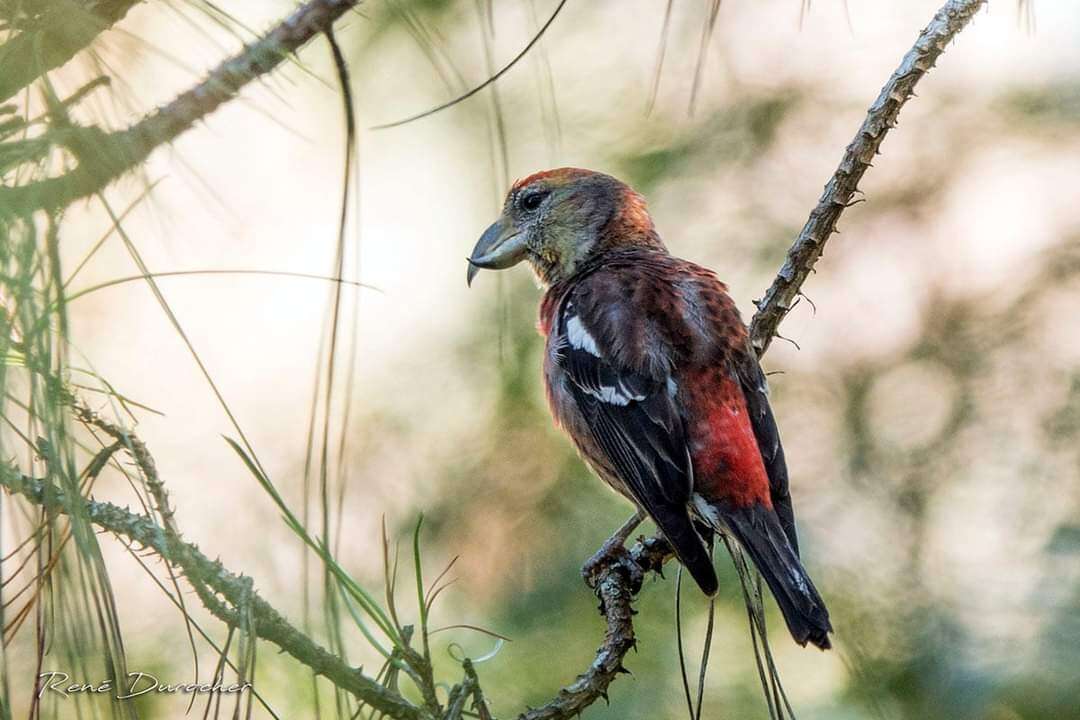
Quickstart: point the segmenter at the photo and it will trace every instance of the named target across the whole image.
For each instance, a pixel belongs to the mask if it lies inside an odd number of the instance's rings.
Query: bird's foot
[[[625,545],[628,538],[641,522],[643,517],[639,511],[618,529],[582,567],[582,576],[585,583],[593,590],[597,592],[604,575],[615,568],[621,568],[626,574],[634,591],[640,588],[644,575],[641,567],[634,561]]]
[[[644,578],[643,570],[632,557],[628,549],[622,543],[610,546],[606,544],[582,566],[582,576],[586,585],[598,593],[604,578],[614,570],[622,570],[628,579],[631,590],[635,592],[640,588]]]

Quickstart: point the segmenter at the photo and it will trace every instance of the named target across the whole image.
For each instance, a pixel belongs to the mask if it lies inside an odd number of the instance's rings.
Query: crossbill
[[[545,290],[540,306],[539,328],[547,340],[543,372],[551,413],[598,476],[652,518],[703,593],[715,596],[719,583],[709,551],[713,531],[742,547],[766,581],[796,642],[828,649],[831,629],[827,608],[800,560],[787,468],[764,377],[735,304],[713,271],[671,255],[657,233],[642,196],[612,176],[582,169],[563,168],[537,173],[515,183],[507,195],[501,217],[484,232],[469,259],[468,278],[470,284],[479,269],[504,269],[528,260]]]

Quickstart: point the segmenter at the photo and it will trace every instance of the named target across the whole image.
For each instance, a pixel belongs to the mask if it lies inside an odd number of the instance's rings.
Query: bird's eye
[[[541,192],[536,192],[524,196],[520,202],[522,208],[527,211],[534,211],[539,208],[544,198],[545,194]]]

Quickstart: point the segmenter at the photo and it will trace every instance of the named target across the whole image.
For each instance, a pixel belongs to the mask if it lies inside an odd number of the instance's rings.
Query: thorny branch
[[[845,151],[838,168],[825,186],[823,194],[788,252],[784,263],[773,282],[757,305],[758,309],[750,326],[751,341],[758,355],[763,355],[798,295],[802,285],[820,256],[828,239],[836,230],[837,221],[844,210],[851,205],[859,182],[875,156],[889,130],[895,127],[900,110],[913,95],[916,84],[932,68],[947,46],[984,4],[987,0],[949,0],[934,16],[882,89],[855,136]]]
[[[431,715],[337,658],[295,628],[253,590],[251,579],[237,576],[148,517],[102,502],[70,497],[43,481],[23,476],[6,464],[0,464],[0,485],[53,512],[69,512],[71,502],[82,502],[91,521],[101,528],[152,550],[187,576],[210,612],[231,626],[239,626],[242,612],[251,612],[254,632],[340,687],[392,718],[427,720]],[[312,0],[257,42],[220,66],[204,81],[128,129],[108,134],[91,127],[93,141],[77,149],[105,162],[105,170],[90,170],[95,163],[82,163],[66,175],[17,188],[0,188],[0,207],[56,208],[95,192],[145,159],[156,146],[170,141],[235,95],[248,81],[277,67],[283,58],[329,26],[359,0]],[[783,267],[761,301],[751,324],[751,339],[759,355],[763,354],[856,191],[857,185],[917,84],[986,0],[950,0],[939,10],[881,91],[804,227],[790,249]],[[568,720],[605,695],[609,686],[623,669],[623,658],[635,644],[631,604],[648,572],[659,572],[672,553],[663,538],[641,538],[629,549],[623,543],[636,524],[632,521],[621,529],[587,570],[586,581],[597,592],[607,624],[604,640],[589,668],[547,704],[525,712],[519,720]],[[491,718],[474,669],[467,663],[463,682],[452,688],[445,718],[460,718],[468,699],[480,718]],[[125,443],[139,464],[150,459],[143,446],[130,443]],[[167,502],[162,494],[158,508],[169,517]]]
[[[384,687],[330,653],[294,627],[254,591],[251,578],[235,575],[218,561],[211,561],[193,544],[185,542],[147,517],[109,503],[68,497],[53,485],[39,479],[22,476],[5,463],[0,465],[0,485],[51,512],[66,514],[71,513],[72,503],[84,503],[86,516],[98,527],[153,551],[167,562],[181,570],[195,589],[208,611],[231,627],[240,626],[244,621],[242,614],[250,611],[254,633],[260,638],[273,643],[297,660],[339,687],[391,717],[409,720],[423,720],[429,716],[394,692]]]
[[[0,212],[18,210],[27,214],[34,210],[63,208],[78,199],[92,195],[141,163],[160,145],[170,142],[232,98],[252,80],[273,70],[285,59],[314,37],[324,32],[361,0],[310,0],[262,37],[246,46],[235,56],[223,62],[202,81],[126,129],[108,133],[96,127],[74,127],[60,136],[78,161],[77,166],[65,174],[19,186],[0,187]]]
[[[785,262],[758,307],[750,326],[751,341],[758,355],[763,355],[804,282],[813,268],[844,209],[850,205],[857,186],[889,129],[895,126],[900,109],[912,95],[916,84],[936,62],[948,44],[966,25],[986,0],[950,0],[938,11],[885,85],[828,183],[822,196],[788,253]],[[640,588],[642,574],[659,570],[670,555],[670,548],[659,538],[641,539],[631,549],[620,552],[598,554],[598,561],[590,569],[596,591],[601,600],[607,625],[604,640],[592,665],[570,685],[563,688],[553,700],[520,716],[519,720],[568,720],[601,697],[607,698],[607,688],[623,668],[622,659],[635,644],[630,603]]]

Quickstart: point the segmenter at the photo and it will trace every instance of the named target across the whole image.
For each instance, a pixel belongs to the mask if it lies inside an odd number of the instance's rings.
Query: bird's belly
[[[544,378],[547,397],[552,414],[556,424],[570,439],[581,456],[595,473],[608,485],[618,493],[636,504],[633,495],[599,447],[592,441],[592,431],[585,417],[581,412],[573,396],[565,384],[566,380],[564,371],[548,357],[544,365]]]

